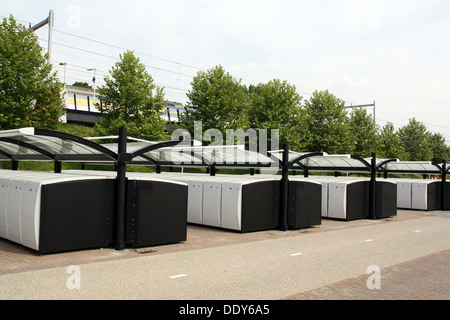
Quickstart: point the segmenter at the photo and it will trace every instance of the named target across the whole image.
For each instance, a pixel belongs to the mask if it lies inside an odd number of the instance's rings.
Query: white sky
[[[446,0],[314,0],[163,0],[92,0],[88,1],[24,0],[0,0],[0,17],[8,17],[11,13],[19,22],[35,24],[45,19],[51,9],[55,14],[55,25],[53,35],[52,60],[62,79],[64,74],[60,62],[67,62],[67,84],[77,81],[92,82],[93,72],[87,72],[88,68],[97,68],[97,85],[103,84],[102,79],[126,49],[134,50],[158,85],[165,86],[166,99],[184,103],[193,77],[200,70],[206,70],[220,64],[232,75],[246,84],[265,83],[273,79],[286,80],[295,86],[304,99],[309,99],[312,92],[326,89],[351,105],[376,103],[376,121],[381,126],[390,120],[398,128],[407,124],[409,118],[414,117],[425,124],[430,131],[442,133],[449,144],[450,137],[450,1]],[[44,27],[36,32],[47,51],[48,28]]]

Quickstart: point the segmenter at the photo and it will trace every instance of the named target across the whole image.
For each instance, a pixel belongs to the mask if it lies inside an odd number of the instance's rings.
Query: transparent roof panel
[[[23,147],[19,145],[12,142],[0,141],[0,155],[2,159],[10,159],[10,157],[19,158],[19,159],[24,158],[24,159],[29,158],[37,159],[39,158],[43,160],[50,160],[49,158],[34,150],[29,148]]]
[[[307,152],[303,152],[303,153],[293,151],[289,151],[288,158],[289,161],[292,161],[299,157],[309,154],[311,154]],[[281,160],[283,159],[283,150],[272,150],[274,151],[270,151],[270,154]]]
[[[127,142],[127,152],[129,153],[133,153],[148,146],[156,144],[157,143],[149,142]],[[118,153],[118,144],[116,143],[108,143],[106,144],[102,144],[102,146],[116,153]]]
[[[417,161],[417,162],[412,161],[410,162],[403,161],[400,161],[396,162],[388,163],[383,167],[388,171],[393,172],[397,171],[398,172],[436,172],[440,170],[434,165],[430,162],[421,162]]]
[[[169,147],[151,151],[144,154],[146,156],[152,159],[156,162],[163,163],[172,163],[176,165],[250,165],[248,166],[269,165],[275,162],[269,157],[253,151],[245,150],[244,146],[204,146],[202,147]]]
[[[33,145],[50,153],[56,155],[62,155],[95,154],[102,154],[99,150],[94,149],[73,141],[65,140],[60,138],[43,136],[19,136],[14,138],[15,140],[24,142]]]
[[[14,159],[28,160],[26,159],[34,160],[39,159],[72,161],[70,160],[85,161],[114,161],[113,153],[106,152],[98,145],[85,140],[81,138],[62,133],[44,130],[40,130],[32,128],[23,128],[14,130],[0,131],[0,152],[10,154]]]
[[[313,153],[303,152],[296,152],[290,151],[288,156],[289,161],[293,161],[300,157],[305,156],[305,158],[299,161],[299,164],[293,166],[296,168],[314,170],[333,170],[333,168],[340,169],[355,169],[367,171],[367,168],[364,163],[357,159],[352,158],[351,155],[344,154],[342,155],[331,155],[324,153],[321,155],[316,155],[306,156]],[[270,151],[271,154],[280,159],[282,159],[283,154],[283,150],[276,150],[274,151]]]
[[[353,158],[349,155],[326,155],[322,156],[315,156],[306,158],[301,161],[302,164],[309,169],[313,170],[314,169],[334,169],[332,168],[341,169],[355,169],[367,171],[368,169],[364,163],[358,159]]]

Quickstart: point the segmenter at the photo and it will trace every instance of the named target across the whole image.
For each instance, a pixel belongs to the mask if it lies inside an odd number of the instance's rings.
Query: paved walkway
[[[445,300],[449,298],[450,239],[449,212],[424,212],[399,210],[397,217],[380,220],[361,220],[348,222],[323,219],[322,226],[314,228],[289,232],[269,231],[244,234],[193,226],[189,226],[187,241],[179,244],[133,250],[116,251],[111,249],[89,250],[39,256],[34,252],[4,240],[0,240],[0,299],[170,299],[273,299],[292,300],[321,299],[424,299]],[[83,290],[91,278],[91,284],[98,280],[103,287],[83,291],[69,290],[65,287],[67,277],[66,268],[72,265],[79,266],[83,272]],[[379,257],[383,257],[380,267],[381,289],[369,290],[366,284],[369,274],[365,273],[365,268]],[[142,275],[136,280],[129,281],[122,277],[123,273],[136,274],[136,267]],[[334,274],[330,274],[327,258],[331,256],[337,268]],[[210,264],[213,268],[214,280],[206,279],[209,272],[202,267]],[[106,280],[106,275],[117,280],[109,287],[97,279]],[[166,292],[169,279],[178,279],[177,286]],[[280,273],[295,281],[278,281]],[[306,277],[301,284],[292,285],[299,276]],[[50,288],[56,284],[60,288],[52,294]],[[192,289],[200,283],[202,287],[196,292]],[[355,267],[360,258],[363,266]],[[148,287],[148,278],[152,279],[152,286]],[[273,286],[273,290],[265,286],[265,282]],[[368,252],[374,251],[374,256],[366,256]],[[367,238],[356,245],[357,239]],[[270,269],[269,265],[277,265],[275,270]],[[241,285],[249,290],[239,291]],[[326,273],[329,278],[321,279]],[[218,277],[217,268],[222,271]],[[131,288],[126,286],[130,283],[134,284]],[[320,272],[320,267],[327,272]],[[243,278],[244,274],[250,278]]]

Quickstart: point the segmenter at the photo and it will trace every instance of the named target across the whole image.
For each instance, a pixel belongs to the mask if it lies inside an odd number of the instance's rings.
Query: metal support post
[[[62,171],[62,162],[58,161],[55,161],[54,164],[54,173],[61,173]]]
[[[371,171],[371,176],[369,190],[369,218],[373,220],[376,218],[376,154],[372,152]]]
[[[443,211],[447,211],[447,194],[446,175],[447,175],[446,168],[446,160],[444,160],[443,163],[442,171],[441,186],[441,210]]]
[[[289,145],[284,143],[283,148],[282,174],[280,190],[280,225],[279,227],[281,231],[286,231],[288,227],[288,204],[289,182],[288,173],[289,167],[288,169],[289,157]]]
[[[306,169],[304,171],[304,177],[309,177],[309,171],[310,170]]]
[[[119,129],[118,157],[116,166],[117,170],[116,184],[115,201],[114,235],[114,245],[116,250],[123,250],[125,247],[125,222],[126,200],[125,202],[126,194],[126,161],[124,160],[122,155],[125,155],[127,150],[127,130],[124,126]]]

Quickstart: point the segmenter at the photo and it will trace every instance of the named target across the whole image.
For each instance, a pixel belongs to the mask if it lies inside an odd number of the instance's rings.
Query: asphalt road
[[[282,238],[258,241],[194,250],[153,255],[144,255],[134,258],[79,265],[78,269],[58,268],[11,274],[0,275],[0,299],[90,299],[207,300],[250,300],[281,299],[302,292],[331,284],[346,279],[367,273],[367,267],[374,265],[384,268],[441,251],[450,249],[450,215],[443,214],[384,224],[374,223],[368,226]],[[78,284],[79,289],[73,287]]]

